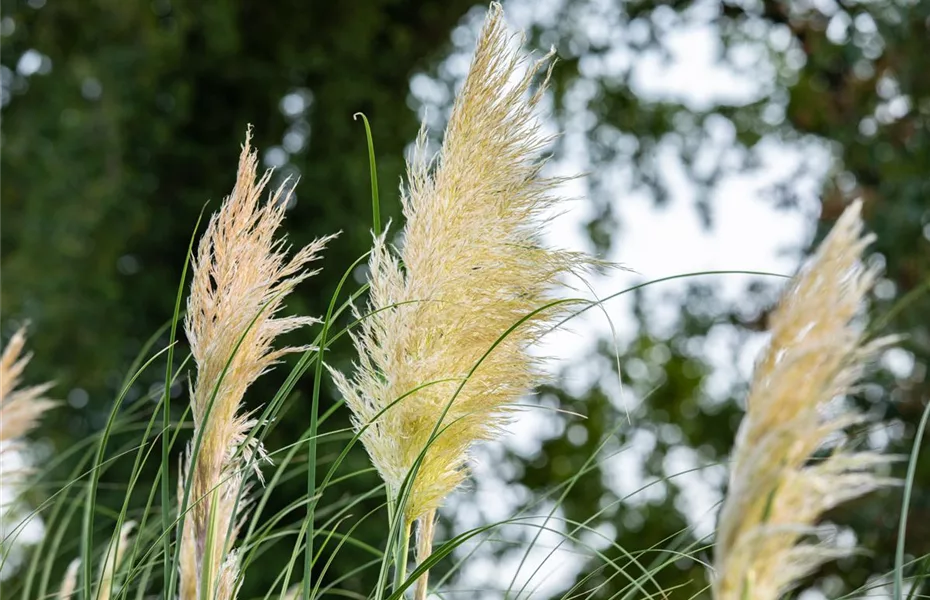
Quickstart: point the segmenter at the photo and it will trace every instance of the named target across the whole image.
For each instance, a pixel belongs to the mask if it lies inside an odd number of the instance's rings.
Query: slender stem
[[[399,590],[406,578],[406,569],[409,551],[409,547],[411,527],[411,522],[407,521],[400,531],[400,539],[396,548],[395,563],[394,591]],[[397,517],[406,519],[402,513]]]
[[[905,540],[907,532],[907,524],[909,507],[916,471],[918,455],[923,437],[930,415],[930,403],[928,403],[922,414],[916,433],[908,466],[904,489],[904,496],[900,513],[898,540],[896,548],[894,576],[893,595],[894,600],[901,600],[904,588],[903,571],[904,565]]]
[[[206,529],[206,538],[201,556],[200,591],[206,597],[213,597],[214,574],[213,569],[214,558],[213,553],[216,535],[219,528],[217,509],[217,500],[218,484],[209,493],[210,508],[208,525]],[[215,482],[209,482],[204,487],[209,490]],[[195,472],[194,477],[199,479],[199,471],[194,466]],[[197,500],[201,502],[207,502],[207,496]],[[195,532],[195,540],[197,535]]]
[[[417,564],[421,564],[431,555],[435,528],[436,510],[431,510],[423,516],[418,519]],[[418,580],[415,593],[414,600],[426,600],[428,593],[428,571],[424,571]]]

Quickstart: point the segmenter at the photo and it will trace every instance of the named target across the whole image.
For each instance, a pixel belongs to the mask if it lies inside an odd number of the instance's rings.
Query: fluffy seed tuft
[[[401,249],[388,248],[384,234],[376,237],[370,260],[370,310],[354,339],[360,357],[353,378],[332,373],[352,412],[363,443],[394,497],[422,451],[427,449],[407,500],[406,515],[409,522],[435,509],[465,478],[469,449],[477,442],[497,437],[513,413],[512,403],[541,381],[540,364],[528,350],[561,313],[555,308],[529,316],[553,300],[553,291],[564,276],[592,264],[584,255],[547,248],[540,239],[547,212],[561,201],[553,193],[560,180],[541,177],[541,154],[551,140],[542,134],[535,112],[545,90],[545,82],[531,93],[532,81],[545,72],[550,55],[534,63],[511,45],[499,4],[492,4],[468,76],[455,103],[435,165],[425,158],[425,132],[421,132],[402,195],[405,224]],[[431,436],[445,410],[438,437],[430,444]]]
[[[775,600],[798,580],[826,561],[851,553],[827,541],[818,541],[817,521],[830,508],[894,482],[876,474],[876,469],[893,459],[879,454],[852,450],[839,442],[846,428],[865,419],[843,402],[863,373],[866,364],[893,340],[886,338],[866,343],[858,318],[862,316],[865,298],[878,273],[862,264],[862,253],[873,237],[863,236],[859,201],[847,209],[807,265],[793,280],[770,319],[771,340],[756,367],[745,414],[732,456],[729,490],[719,519],[715,557],[714,597],[718,600]]]
[[[50,408],[56,403],[44,397],[46,393],[53,385],[49,383],[23,388],[18,388],[24,369],[32,358],[31,354],[22,355],[26,339],[24,326],[18,330],[9,341],[0,358],[0,453],[15,446],[15,441],[23,437],[35,427],[41,415]]]
[[[287,258],[286,239],[274,237],[285,216],[285,184],[278,188],[266,203],[259,201],[272,173],[268,172],[257,179],[257,154],[250,148],[250,133],[242,149],[235,187],[208,224],[192,264],[192,279],[185,328],[198,372],[190,393],[195,437],[202,434],[202,443],[195,457],[189,447],[181,490],[187,478],[192,478],[190,500],[181,542],[181,600],[228,600],[235,597],[239,570],[237,554],[232,550],[247,501],[236,501],[247,492],[248,464],[258,465],[253,457],[264,459],[263,448],[253,441],[245,443],[256,421],[240,409],[246,389],[261,375],[273,367],[285,354],[308,349],[304,347],[272,348],[277,336],[318,321],[309,317],[275,317],[290,292],[299,283],[317,272],[306,269],[332,237],[317,240]]]

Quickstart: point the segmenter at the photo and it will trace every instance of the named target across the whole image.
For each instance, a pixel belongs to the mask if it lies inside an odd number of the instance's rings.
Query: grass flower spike
[[[425,158],[425,132],[421,132],[401,200],[406,221],[401,249],[388,249],[384,234],[376,238],[370,261],[370,316],[365,317],[354,341],[360,357],[352,379],[334,373],[336,383],[352,411],[366,449],[394,499],[420,456],[425,451],[406,500],[405,517],[408,523],[422,517],[421,526],[431,524],[433,512],[465,478],[470,447],[477,442],[497,438],[513,412],[512,403],[541,381],[540,363],[528,350],[562,313],[557,309],[540,310],[554,299],[553,291],[566,274],[592,264],[584,255],[547,248],[540,239],[547,212],[561,200],[553,193],[560,180],[541,177],[541,154],[551,140],[541,133],[536,111],[546,83],[531,92],[532,84],[550,62],[550,55],[534,62],[512,47],[499,4],[492,4],[464,85],[455,102],[436,163]]]
[[[184,478],[190,478],[189,512],[186,516],[181,543],[181,600],[227,600],[235,596],[238,573],[238,558],[232,548],[246,501],[237,499],[244,493],[250,464],[258,464],[251,459],[264,451],[256,443],[246,443],[255,421],[241,407],[246,389],[285,354],[306,348],[273,349],[275,337],[318,321],[308,317],[274,318],[295,286],[316,272],[306,270],[330,238],[318,239],[288,258],[285,238],[274,238],[285,214],[284,185],[274,192],[266,203],[259,200],[269,180],[270,171],[257,180],[257,158],[247,138],[241,153],[235,188],[210,220],[192,264],[192,281],[185,326],[198,371],[190,393],[196,440],[201,439],[199,449],[193,442],[187,460]]]
[[[510,404],[540,381],[540,369],[527,350],[552,321],[556,311],[542,312],[532,317],[495,345],[510,327],[551,300],[551,292],[560,277],[586,262],[580,255],[548,249],[539,240],[545,212],[558,200],[551,193],[558,180],[541,178],[539,155],[550,141],[540,133],[534,111],[544,91],[544,85],[528,96],[530,85],[547,60],[527,65],[524,57],[509,48],[500,5],[494,4],[480,37],[470,72],[456,101],[434,172],[424,156],[425,136],[421,132],[415,157],[408,167],[409,185],[402,198],[406,223],[403,246],[396,254],[387,248],[383,235],[377,238],[370,261],[370,309],[380,311],[365,319],[355,342],[361,358],[353,380],[335,373],[336,383],[353,411],[358,428],[373,423],[362,435],[363,443],[390,490],[396,493],[431,436],[437,420],[451,402],[443,422],[445,428],[426,453],[407,501],[406,515],[411,521],[433,509],[464,480],[469,447],[478,441],[496,437],[510,415]],[[405,394],[409,395],[376,419],[376,415]]]
[[[27,456],[24,437],[36,426],[43,413],[57,404],[44,396],[51,387],[50,383],[24,387],[20,386],[22,375],[31,358],[31,354],[23,354],[26,338],[24,326],[12,336],[0,357],[0,558],[0,580],[17,568],[27,546],[38,541],[34,534],[41,536],[41,517],[32,511],[24,497],[27,486],[26,480],[32,471]]]
[[[131,534],[136,525],[135,521],[127,521],[121,528],[117,537],[110,542],[101,561],[99,580],[97,591],[93,595],[94,600],[110,600],[113,596],[114,581],[122,563],[124,556],[129,544]],[[80,559],[73,559],[67,568],[57,595],[57,600],[71,600],[75,595],[78,579],[78,573],[81,563]]]
[[[13,448],[16,440],[21,438],[35,427],[40,416],[56,403],[43,396],[51,387],[51,383],[22,388],[18,388],[23,371],[31,358],[31,354],[22,355],[25,344],[25,328],[21,328],[12,337],[0,357],[0,453]]]
[[[73,559],[69,564],[67,568],[57,595],[57,600],[70,600],[75,595],[78,579],[78,574],[81,563],[80,559]]]
[[[844,405],[842,397],[852,391],[869,360],[891,341],[887,338],[866,343],[856,322],[863,312],[865,297],[878,273],[862,264],[862,254],[872,237],[862,235],[861,206],[858,202],[848,208],[808,264],[791,283],[771,317],[769,346],[758,362],[732,458],[729,491],[719,518],[715,560],[714,597],[718,600],[773,600],[825,561],[848,554],[849,550],[816,539],[817,520],[830,508],[893,482],[876,474],[877,467],[888,462],[890,457],[870,452],[854,451],[837,442],[845,428],[864,419]]]
[[[122,525],[118,536],[109,544],[100,567],[100,581],[95,600],[111,600],[113,593],[114,581],[119,570],[130,541],[130,536],[136,525],[135,521],[128,521]]]

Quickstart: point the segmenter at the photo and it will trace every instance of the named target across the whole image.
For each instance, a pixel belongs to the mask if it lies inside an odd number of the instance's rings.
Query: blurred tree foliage
[[[872,259],[884,264],[885,274],[872,299],[875,333],[905,333],[900,351],[879,370],[856,398],[868,413],[891,424],[880,431],[860,432],[867,443],[888,444],[888,452],[908,455],[918,419],[930,396],[930,329],[925,318],[930,310],[930,80],[930,4],[923,2],[761,2],[627,2],[621,6],[590,2],[567,2],[536,36],[542,45],[557,43],[563,63],[556,76],[556,100],[562,122],[568,124],[581,111],[591,113],[582,124],[592,165],[591,197],[601,212],[589,225],[594,243],[604,249],[623,234],[610,172],[630,163],[631,189],[643,189],[661,204],[668,195],[667,180],[656,170],[663,145],[676,146],[684,170],[697,189],[695,207],[708,226],[713,227],[713,194],[722,175],[759,170],[759,151],[766,140],[826,143],[834,161],[823,190],[818,242],[851,198],[865,197],[867,226],[877,235]],[[619,436],[626,445],[645,434],[652,450],[644,462],[644,479],[665,479],[689,467],[701,467],[705,481],[722,484],[725,478],[711,468],[726,458],[738,425],[745,385],[734,385],[725,398],[708,399],[706,375],[711,371],[705,348],[712,337],[726,331],[731,337],[732,364],[738,364],[745,340],[765,324],[765,310],[776,298],[769,280],[752,284],[737,304],[721,298],[712,284],[695,284],[671,301],[681,303],[680,316],[671,331],[654,327],[642,295],[636,300],[639,334],[622,352],[624,376],[642,402],[638,418],[643,425]],[[695,103],[651,99],[638,93],[631,66],[646,52],[662,52],[670,33],[696,22],[719,33],[719,61],[737,72],[764,70],[767,62],[777,68],[752,101]],[[831,519],[852,527],[869,555],[828,565],[808,582],[835,598],[892,569],[901,495],[900,490],[871,496],[836,510]],[[617,532],[615,542],[627,550],[659,545],[685,527],[690,499],[673,477],[651,501],[624,506],[599,519]],[[913,558],[930,553],[930,537],[926,529],[930,507],[930,464],[923,460],[912,499],[907,548]],[[573,519],[582,521],[616,496],[602,475],[587,477],[583,493],[564,510]],[[680,558],[661,580],[664,585],[682,585],[682,598],[699,593],[705,581],[703,565]],[[598,385],[580,398],[555,389],[563,406],[593,416],[584,422],[596,436],[605,389]],[[546,442],[542,454],[576,466],[592,451],[591,442],[577,444],[563,436]],[[605,575],[583,583],[582,589],[599,589],[595,597],[610,598],[629,582]],[[787,210],[798,208],[790,179],[771,187],[768,201]],[[560,474],[529,469],[527,483],[538,490]],[[721,122],[729,133],[729,152],[712,156]],[[611,54],[631,49],[633,60],[611,70]],[[767,49],[765,55],[746,61],[746,43]],[[602,561],[596,560],[579,577],[579,582]],[[668,556],[646,556],[643,562],[667,560]],[[709,549],[696,555],[707,562],[713,556]],[[694,449],[682,463],[680,448]],[[635,257],[622,257],[635,267]]]
[[[447,88],[436,103],[447,105],[455,78],[440,66],[452,32],[474,1],[236,2],[3,0],[2,9],[2,217],[3,331],[31,320],[35,380],[54,379],[67,403],[45,423],[55,446],[64,448],[100,428],[126,370],[145,339],[169,318],[188,240],[205,201],[210,212],[232,185],[238,147],[250,122],[267,165],[278,167],[277,180],[299,176],[287,228],[295,245],[337,229],[343,232],[325,256],[325,269],[290,305],[295,312],[321,314],[343,270],[370,245],[369,178],[363,129],[351,116],[361,110],[372,120],[385,217],[400,213],[393,188],[403,170],[403,152],[419,125],[410,77],[425,72]],[[928,392],[930,249],[930,4],[925,2],[773,1],[680,2],[567,0],[550,5],[550,16],[530,30],[533,43],[559,49],[553,96],[558,121],[584,135],[594,216],[588,228],[594,247],[605,252],[625,227],[610,174],[623,165],[631,187],[663,203],[670,192],[659,167],[662,148],[674,147],[696,192],[695,207],[708,227],[714,227],[714,190],[723,175],[759,169],[759,148],[770,140],[827,146],[835,162],[823,189],[822,234],[851,197],[865,196],[868,225],[879,237],[874,247],[887,272],[874,298],[874,311],[883,332],[904,332],[909,370],[881,370],[857,398],[871,413],[892,423],[883,438],[893,452],[906,453]],[[732,385],[723,398],[707,399],[707,380],[712,370],[704,345],[723,328],[730,332],[734,357],[761,326],[775,294],[770,281],[752,285],[739,304],[721,298],[713,282],[703,280],[672,299],[682,307],[673,329],[654,327],[645,295],[637,294],[638,336],[620,351],[622,374],[636,396],[646,398],[606,451],[645,446],[641,477],[665,479],[691,467],[719,493],[725,484],[724,461],[738,425],[743,385]],[[688,497],[672,478],[652,486],[660,491],[623,498],[606,468],[592,470],[563,502],[562,515],[608,532],[627,550],[697,543],[702,535],[689,530]],[[747,101],[696,102],[648,96],[637,87],[630,66],[646,52],[664,54],[669,33],[698,21],[719,36],[719,60],[739,72],[775,66],[757,96]],[[534,492],[546,491],[578,471],[621,416],[609,388],[597,385],[580,395],[555,387],[542,392],[542,401],[586,415],[585,432],[548,438],[536,458],[515,457],[515,478]],[[836,596],[891,568],[900,491],[871,496],[836,513],[835,521],[852,525],[872,555],[827,566],[810,583]],[[930,461],[922,462],[913,503],[908,549],[919,556],[930,552]],[[699,561],[682,558],[656,577],[661,586],[683,585],[682,598],[701,593],[706,574]],[[306,428],[310,382],[300,383],[287,420],[278,425],[268,446],[281,448]],[[578,587],[608,599],[629,583],[592,563],[579,576]],[[772,188],[769,200],[788,211],[798,207],[790,180]],[[284,376],[283,369],[262,380],[249,396],[256,406],[271,395]],[[266,587],[273,570],[251,569],[244,597]],[[284,485],[271,504],[282,508],[302,490],[300,481]],[[126,400],[135,403],[160,379],[156,369]],[[722,128],[729,150],[708,161],[706,154]],[[375,479],[355,478],[344,486],[346,495],[368,488]],[[604,371],[614,370],[611,345],[600,350]],[[359,536],[376,544],[383,533],[373,526]],[[343,345],[329,359],[337,365],[350,359]],[[668,555],[645,553],[640,562],[667,561]],[[359,451],[347,468],[362,469],[366,459]],[[329,573],[334,577],[358,565],[336,564]],[[356,580],[349,589],[365,593],[371,582]],[[115,468],[105,478],[115,484],[126,474]],[[102,502],[120,502],[120,494],[101,492]],[[747,63],[746,47],[765,50]],[[695,558],[710,560],[706,547]]]

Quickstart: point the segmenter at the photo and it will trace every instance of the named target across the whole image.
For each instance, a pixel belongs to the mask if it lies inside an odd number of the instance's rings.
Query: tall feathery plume
[[[547,83],[530,92],[531,84],[550,62],[550,54],[535,63],[511,47],[500,4],[491,5],[467,79],[457,98],[435,166],[425,158],[425,133],[421,131],[415,155],[408,167],[408,186],[401,194],[406,224],[401,248],[392,252],[382,235],[376,238],[370,260],[370,316],[365,317],[354,340],[360,358],[352,379],[333,372],[335,382],[352,411],[364,445],[394,499],[419,456],[426,450],[406,500],[406,523],[419,519],[428,539],[421,538],[420,560],[430,553],[431,522],[440,503],[465,479],[469,448],[478,441],[497,438],[513,413],[512,403],[539,383],[543,373],[528,349],[563,312],[553,309],[530,315],[553,300],[553,292],[564,276],[594,263],[584,255],[547,248],[540,239],[547,212],[561,201],[553,192],[560,180],[541,177],[541,154],[551,140],[542,134],[535,112]],[[439,436],[429,442],[442,414]],[[514,332],[505,332],[529,316]]]
[[[873,237],[862,235],[861,204],[857,201],[846,210],[811,260],[793,280],[770,320],[771,339],[756,368],[747,403],[747,413],[740,427],[732,457],[729,490],[719,518],[715,556],[714,597],[718,600],[775,600],[797,581],[827,561],[851,553],[827,541],[817,541],[816,523],[825,512],[834,506],[894,482],[876,474],[876,469],[892,459],[877,453],[851,450],[841,443],[843,430],[865,418],[844,404],[843,396],[851,392],[872,357],[891,342],[891,337],[866,343],[860,322],[866,296],[878,273],[862,264],[862,253]]]
[[[114,579],[122,563],[125,552],[128,547],[131,533],[137,524],[133,521],[127,521],[122,526],[117,537],[110,542],[104,555],[100,568],[99,582],[97,591],[94,595],[94,600],[110,600],[112,596]],[[67,568],[57,595],[57,600],[69,600],[73,597],[76,590],[78,573],[81,563],[80,559],[74,559],[69,564]]]
[[[181,490],[190,477],[189,511],[183,528],[180,556],[181,569],[180,600],[228,600],[236,595],[239,564],[236,552],[232,550],[246,502],[236,500],[244,495],[249,464],[257,465],[264,452],[254,440],[246,442],[256,421],[240,409],[246,389],[286,354],[307,349],[290,347],[275,350],[272,345],[277,336],[318,321],[306,316],[275,318],[285,299],[298,283],[318,272],[306,269],[331,238],[318,239],[287,259],[286,239],[274,237],[285,216],[285,184],[278,188],[263,205],[259,199],[270,178],[270,171],[257,180],[257,156],[250,148],[250,131],[241,152],[235,187],[208,225],[192,263],[192,281],[185,326],[198,372],[190,393],[194,425],[194,439],[202,438],[198,452],[189,447]]]
[[[76,590],[78,574],[80,568],[81,562],[79,558],[74,558],[69,564],[63,577],[62,582],[57,595],[57,600],[71,600]]]
[[[122,526],[116,538],[112,540],[105,553],[103,562],[100,566],[100,581],[95,600],[111,600],[115,577],[122,563],[132,532],[136,525],[135,521],[127,521]]]
[[[31,354],[22,355],[25,344],[25,327],[18,330],[9,341],[0,358],[0,453],[14,448],[17,440],[21,438],[35,427],[40,416],[56,403],[43,396],[51,387],[51,383],[22,388],[18,388],[23,371],[32,358]]]
[[[24,547],[37,540],[31,534],[42,529],[27,526],[27,522],[34,525],[42,522],[38,515],[32,515],[22,499],[26,478],[31,471],[24,461],[24,436],[36,426],[43,413],[57,404],[44,396],[51,387],[50,383],[20,388],[21,377],[32,356],[23,352],[26,340],[25,326],[12,336],[0,357],[0,536],[6,540],[2,543],[7,554],[0,569],[4,571],[16,569]]]

